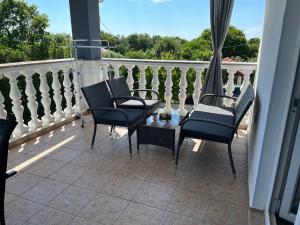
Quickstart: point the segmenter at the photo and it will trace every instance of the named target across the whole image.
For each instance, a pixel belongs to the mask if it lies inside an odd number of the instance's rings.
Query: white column
[[[159,80],[158,76],[159,72],[159,67],[153,67],[153,71],[152,86],[152,90],[154,90],[158,92],[159,90]],[[152,99],[156,99],[157,97],[155,93],[152,93]]]
[[[22,105],[21,98],[22,97],[17,85],[17,81],[16,79],[20,74],[17,72],[13,72],[13,73],[6,74],[10,81],[10,93],[9,95],[12,100],[12,110],[16,118],[16,120],[18,123],[14,131],[14,133],[16,136],[16,137],[20,136],[24,133],[28,131],[28,129],[26,125],[24,125],[23,119],[23,115],[24,109]]]
[[[146,89],[146,84],[147,80],[146,82],[145,71],[146,67],[144,66],[139,66],[140,72],[139,88],[140,89]],[[139,96],[144,99],[145,99],[146,95],[146,92],[139,92]]]
[[[25,75],[26,83],[26,87],[25,92],[28,98],[28,102],[27,105],[30,111],[31,115],[31,119],[28,123],[29,131],[34,131],[39,127],[41,126],[41,122],[38,118],[37,112],[38,108],[38,104],[36,100],[36,91],[33,85],[32,78],[32,74],[35,72],[28,72],[30,71],[21,74]]]
[[[247,87],[250,82],[250,74],[254,71],[252,70],[247,70],[243,71],[244,73],[244,77],[243,82],[241,86],[241,94],[245,91]]]
[[[71,90],[71,86],[72,84],[69,75],[69,68],[66,68],[63,70],[64,74],[64,78],[63,82],[64,90],[64,96],[66,100],[66,107],[64,111],[66,117],[70,117],[71,116],[73,112],[72,103],[72,99],[73,95]]]
[[[198,104],[200,99],[201,89],[202,88],[201,75],[202,69],[195,69],[196,71],[196,77],[194,85],[193,99],[194,105],[194,110],[195,110]]]
[[[167,77],[165,83],[165,98],[166,106],[164,110],[167,113],[171,113],[172,111],[171,105],[172,95],[172,84],[173,86],[172,77],[172,67],[166,67],[167,75]]]
[[[187,84],[186,75],[187,77],[187,72],[189,68],[185,67],[181,69],[181,78],[179,84],[180,91],[178,96],[179,98],[179,107],[178,112],[180,115],[184,115],[188,112],[187,111],[185,108],[185,101],[187,96],[186,92]]]
[[[4,100],[5,100],[0,90],[0,119],[6,119],[7,115],[7,113],[5,109]]]
[[[227,71],[229,75],[228,74],[228,79],[227,83],[225,87],[226,93],[226,95],[231,97],[233,96],[233,92],[235,88],[234,81],[234,74],[236,73],[236,69],[228,69]],[[230,106],[232,102],[232,100],[230,99],[225,99],[225,102],[224,102],[226,106]]]
[[[56,110],[54,113],[54,115],[55,121],[59,121],[64,117],[61,104],[62,100],[61,85],[58,78],[58,74],[59,70],[58,69],[54,69],[53,71],[52,69],[52,78],[53,76],[52,88],[54,92],[54,96],[53,98],[56,106]]]
[[[43,126],[45,126],[54,121],[54,119],[51,114],[50,108],[51,102],[51,100],[49,96],[49,87],[47,83],[46,76],[46,75],[49,70],[45,69],[41,70],[39,70],[36,72],[40,74],[40,89],[42,98],[41,101],[42,104],[44,109],[44,115],[42,118],[42,122]]]
[[[130,65],[126,67],[128,68],[128,73],[127,82],[130,90],[134,89],[133,88],[134,81],[132,72],[134,71],[132,71],[134,67],[133,65]]]

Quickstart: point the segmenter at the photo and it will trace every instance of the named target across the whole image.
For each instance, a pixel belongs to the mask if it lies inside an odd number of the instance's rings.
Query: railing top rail
[[[207,68],[209,64],[209,61],[194,61],[174,60],[157,60],[139,59],[135,59],[109,58],[103,58],[102,61],[114,64],[126,65],[130,65],[134,64],[137,65],[158,66],[164,66],[169,67],[167,66],[178,67],[192,67]],[[247,62],[222,62],[222,65],[224,69],[229,69],[233,67],[237,67],[251,69],[256,69],[257,63]]]

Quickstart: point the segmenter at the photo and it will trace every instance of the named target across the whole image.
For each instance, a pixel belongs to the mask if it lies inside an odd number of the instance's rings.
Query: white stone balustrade
[[[199,61],[181,61],[159,60],[119,59],[103,59],[97,63],[102,69],[98,75],[94,74],[87,76],[83,69],[86,62],[82,61],[74,63],[73,59],[65,59],[61,60],[49,60],[32,62],[14,63],[0,65],[0,81],[3,77],[8,78],[11,89],[7,100],[12,102],[12,110],[18,123],[18,125],[14,133],[14,137],[19,137],[28,131],[33,132],[40,126],[45,127],[76,114],[81,114],[82,104],[81,84],[89,85],[99,81],[108,79],[108,69],[112,64],[115,79],[121,76],[119,67],[124,66],[128,71],[127,83],[130,89],[132,89],[136,81],[139,85],[138,89],[145,89],[147,84],[146,75],[146,70],[149,66],[152,75],[151,86],[152,90],[158,91],[160,85],[159,72],[163,67],[166,71],[165,90],[164,96],[165,110],[170,112],[172,103],[179,103],[179,112],[184,113],[187,109],[185,102],[187,97],[192,97],[194,102],[193,108],[196,107],[200,98],[201,89],[203,85],[201,72],[209,67],[209,62]],[[250,74],[256,70],[256,63],[231,62],[222,64],[222,69],[228,70],[228,81],[224,86],[227,95],[232,96],[236,88],[240,88],[241,92],[245,91],[246,87],[250,82]],[[17,78],[24,74],[26,83],[25,92],[28,101],[27,105],[30,112],[30,121],[24,122],[22,100],[22,96],[17,84]],[[178,97],[172,93],[173,85],[179,85],[172,82],[173,77],[172,72],[175,68],[179,68],[181,72],[180,76],[178,101],[172,101]],[[187,74],[190,69],[194,70],[196,74],[194,82],[194,89],[192,93],[187,94]],[[3,90],[0,90],[0,118],[7,118],[7,109],[4,103],[7,102],[4,98]],[[238,71],[243,74],[243,81],[241,86],[234,82],[234,74]],[[35,72],[39,74],[38,78],[40,82],[39,90],[35,90],[32,77]],[[133,70],[136,66],[140,72],[140,79],[135,81],[133,75]],[[37,113],[39,103],[43,109],[43,114],[40,123]],[[48,72],[52,72],[53,84],[48,84],[48,77],[52,74]],[[36,95],[38,91],[41,93],[41,100],[38,104]],[[58,71],[62,71],[63,81],[59,82]],[[66,100],[66,105],[63,109],[62,102],[63,95]],[[55,112],[52,114],[50,105],[55,104]],[[144,98],[147,94],[141,91],[140,96]],[[53,89],[53,99],[50,98],[50,90]],[[84,76],[88,77],[88,82],[84,81]],[[73,95],[75,98],[75,106],[72,101]],[[70,70],[73,74],[73,80],[70,76]],[[152,93],[152,98],[156,98],[156,95]],[[62,94],[61,90],[62,85],[64,90]],[[72,84],[74,88],[72,91]]]
[[[13,134],[13,138],[16,139],[29,132],[35,132],[40,127],[45,127],[55,122],[59,122],[68,117],[72,116],[74,111],[73,107],[76,108],[76,112],[81,111],[81,109],[72,105],[72,99],[73,95],[71,87],[74,82],[74,92],[76,103],[80,97],[79,93],[80,85],[78,78],[75,73],[74,73],[72,82],[68,72],[73,68],[74,64],[72,59],[65,59],[63,60],[50,60],[30,62],[0,64],[0,80],[6,78],[7,78],[10,88],[10,92],[5,96],[9,95],[8,99],[12,104],[11,110],[13,113],[18,124]],[[7,109],[4,103],[5,101],[3,94],[4,90],[0,90],[0,118],[7,119]],[[24,122],[24,114],[23,99],[27,99],[27,104],[30,114],[30,120]],[[55,104],[55,111],[53,115],[51,112],[50,86],[52,87],[54,96],[52,97]],[[61,84],[58,77],[58,72],[63,70],[63,79],[64,93],[61,93]],[[24,90],[20,90],[21,86],[18,83],[18,79],[21,75],[25,77],[25,85]],[[40,74],[34,78],[39,80],[39,90],[37,90],[33,84],[33,74]],[[51,75],[51,71],[53,80],[52,85],[48,85],[47,77]],[[62,103],[62,97],[64,96],[66,100],[66,106],[63,112]],[[38,115],[38,109],[40,103],[43,109],[43,115]],[[41,92],[41,99],[39,104],[37,101],[37,91]],[[27,98],[22,97],[22,92]],[[42,116],[41,120],[39,120],[39,116]]]

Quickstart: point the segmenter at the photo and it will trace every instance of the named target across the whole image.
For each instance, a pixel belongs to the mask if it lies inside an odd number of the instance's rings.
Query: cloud
[[[152,0],[152,2],[157,3],[163,3],[171,1],[172,0]]]

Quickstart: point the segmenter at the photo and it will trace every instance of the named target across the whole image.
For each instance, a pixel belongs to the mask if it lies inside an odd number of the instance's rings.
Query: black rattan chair
[[[4,211],[5,193],[6,180],[17,173],[14,171],[7,173],[7,162],[8,150],[9,140],[12,133],[17,124],[17,122],[0,119],[0,223],[1,225],[5,225],[5,213]]]
[[[148,92],[156,93],[157,99],[146,99],[144,100],[146,104],[147,110],[147,114],[150,115],[158,108],[160,107],[159,93],[156,91],[149,89],[138,89],[130,90],[129,88],[125,77],[122,77],[114,79],[110,80],[107,80],[107,82],[111,91],[111,92],[114,97],[118,97],[131,96],[131,93]],[[142,105],[140,101],[133,100],[121,99],[116,101],[118,109],[119,108],[139,108],[143,107],[143,103]]]
[[[242,119],[252,104],[254,99],[254,92],[253,88],[250,84],[244,93],[237,100],[234,108],[227,109],[213,106],[208,106],[209,112],[207,110],[199,111],[193,111],[190,117],[183,121],[181,125],[176,159],[176,166],[177,168],[179,156],[180,147],[185,137],[200,139],[228,144],[228,151],[232,172],[235,178],[236,177],[236,173],[232,156],[231,145],[234,135],[236,132]],[[227,98],[227,96],[214,95],[213,96],[223,98]],[[205,95],[201,98],[205,98],[207,96],[212,96],[212,95]]]
[[[82,91],[88,104],[94,120],[94,131],[92,141],[92,147],[93,147],[95,139],[97,128],[97,124],[103,124],[116,126],[128,127],[129,148],[130,154],[132,154],[131,141],[131,136],[139,124],[146,120],[146,104],[144,100],[138,97],[129,96],[125,97],[112,98],[105,81],[89,86],[82,88]],[[114,101],[119,100],[132,100],[140,101],[144,108],[134,109],[120,109],[114,107]]]

